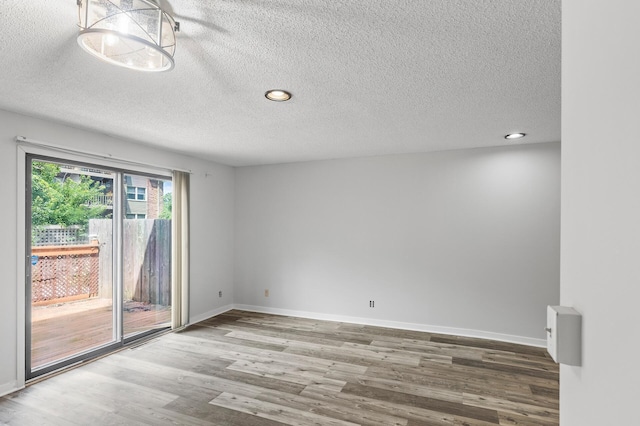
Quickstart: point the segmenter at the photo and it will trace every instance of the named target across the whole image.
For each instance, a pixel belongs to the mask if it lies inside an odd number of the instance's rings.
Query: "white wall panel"
[[[640,144],[638,136],[638,119],[640,115],[640,58],[638,53],[640,2],[623,0],[597,1],[564,0],[562,4],[563,57],[562,68],[562,197],[561,305],[573,307],[582,314],[582,367],[560,365],[560,423],[564,426],[627,425],[638,423],[637,398],[640,385],[640,369],[637,361],[640,336],[638,309],[640,294]]]
[[[236,172],[236,303],[263,309],[275,309],[412,324],[419,328],[428,325],[544,340],[546,306],[559,301],[559,180],[560,166],[559,143],[494,148],[238,168]],[[264,289],[270,289],[270,297],[264,297]],[[375,300],[375,308],[369,308],[369,300]]]

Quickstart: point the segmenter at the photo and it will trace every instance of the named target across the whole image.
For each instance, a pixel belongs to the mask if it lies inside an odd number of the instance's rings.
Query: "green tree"
[[[104,186],[98,182],[93,181],[89,176],[81,175],[79,180],[60,178],[60,167],[55,164],[37,161],[33,161],[32,166],[32,226],[37,227],[51,225],[69,226],[74,225],[80,226],[82,230],[86,230],[90,218],[101,218],[106,209],[104,207],[92,205],[91,201],[97,196],[103,194]]]
[[[172,219],[172,194],[171,192],[163,195],[163,203],[162,210],[160,214],[160,219]]]

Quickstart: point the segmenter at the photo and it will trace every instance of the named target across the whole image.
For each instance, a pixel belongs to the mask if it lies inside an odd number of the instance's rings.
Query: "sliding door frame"
[[[170,325],[148,330],[124,337],[123,304],[123,233],[124,205],[123,176],[128,173],[137,173],[150,178],[172,180],[171,170],[125,164],[126,168],[116,162],[94,158],[94,156],[77,153],[70,153],[44,147],[28,145],[18,145],[18,195],[17,199],[18,219],[18,230],[25,229],[24,235],[18,234],[18,253],[25,254],[24,259],[18,258],[17,293],[18,304],[17,309],[18,328],[17,361],[18,368],[16,386],[22,388],[30,380],[107,354],[149,336],[169,329]],[[31,217],[32,163],[35,160],[108,169],[114,173],[114,189],[113,232],[113,278],[114,282],[113,293],[113,341],[75,356],[71,356],[33,371],[31,364],[31,252]]]

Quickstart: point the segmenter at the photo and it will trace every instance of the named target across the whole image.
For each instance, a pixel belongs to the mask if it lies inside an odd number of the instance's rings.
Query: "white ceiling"
[[[0,7],[0,109],[14,111],[169,149],[231,165],[246,165],[506,145],[503,135],[517,130],[529,134],[520,144],[560,141],[560,0],[216,0],[169,0],[180,26],[174,70],[163,73],[141,73],[106,64],[84,53],[77,44],[77,0],[3,0]],[[270,102],[263,97],[265,90],[279,87],[291,91],[294,99],[286,103]]]

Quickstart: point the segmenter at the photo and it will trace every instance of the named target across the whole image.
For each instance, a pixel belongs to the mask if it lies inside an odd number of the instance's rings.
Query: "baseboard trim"
[[[240,310],[286,316],[300,317],[305,318],[349,323],[417,331],[485,339],[519,344],[537,347],[546,347],[546,340],[513,335],[490,332],[480,330],[466,329],[402,322],[338,315],[275,308],[251,305],[235,304],[234,308]]]
[[[14,382],[3,383],[5,384],[0,384],[0,397],[4,396],[24,388],[24,386],[19,386],[17,381],[12,381]]]
[[[229,304],[224,306],[208,311],[204,313],[190,318],[189,324],[194,324],[201,321],[205,320],[233,309],[236,307],[232,304]]]

